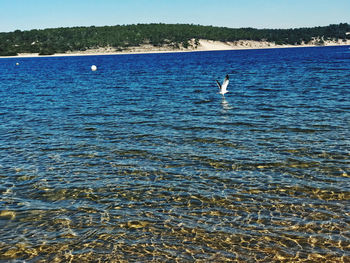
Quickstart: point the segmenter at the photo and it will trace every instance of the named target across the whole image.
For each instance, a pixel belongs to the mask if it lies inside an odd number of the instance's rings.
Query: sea
[[[323,47],[124,55],[17,58],[0,58],[0,262],[350,262],[350,47]],[[229,92],[222,97],[215,80],[222,82],[226,74],[230,75]],[[96,72],[90,69],[96,64]]]

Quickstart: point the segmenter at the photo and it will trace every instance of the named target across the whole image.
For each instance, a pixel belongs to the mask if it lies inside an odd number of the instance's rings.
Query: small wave
[[[204,100],[196,101],[193,103],[198,104],[205,104],[209,103],[213,101],[212,99],[208,99]]]

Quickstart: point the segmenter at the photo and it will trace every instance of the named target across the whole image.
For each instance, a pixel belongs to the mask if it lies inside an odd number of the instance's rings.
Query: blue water
[[[37,262],[96,262],[101,261],[126,262],[222,262],[227,261],[258,262],[300,262],[325,261],[338,262],[350,260],[350,47],[306,48],[183,53],[70,57],[0,58],[0,262],[16,261]],[[229,93],[221,97],[214,79],[222,80],[226,74],[230,75]],[[99,68],[94,73],[89,68],[94,64]]]

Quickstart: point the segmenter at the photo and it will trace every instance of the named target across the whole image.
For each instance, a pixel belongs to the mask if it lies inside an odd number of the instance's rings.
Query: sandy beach
[[[224,42],[200,39],[198,45],[195,45],[194,39],[190,41],[190,45],[187,49],[183,47],[175,48],[173,46],[167,45],[156,47],[149,44],[145,44],[140,46],[132,47],[120,51],[115,48],[109,47],[90,49],[83,51],[75,51],[63,53],[58,53],[51,55],[40,55],[37,53],[20,53],[16,56],[0,56],[0,58],[8,58],[13,57],[17,58],[34,57],[46,57],[69,56],[102,55],[134,54],[159,53],[188,52],[213,51],[235,50],[254,49],[288,48],[307,47],[320,47],[316,40],[306,44],[296,45],[278,45],[272,42],[262,41],[241,40],[233,42]],[[340,40],[336,41],[324,41],[323,46],[343,46],[350,45],[350,40]]]

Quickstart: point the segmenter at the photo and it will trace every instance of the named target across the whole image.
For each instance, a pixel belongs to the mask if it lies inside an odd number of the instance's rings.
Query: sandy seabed
[[[44,55],[42,56],[37,53],[20,53],[16,56],[5,56],[8,57],[14,57],[18,58],[25,57],[42,57],[65,56],[73,56],[96,55],[106,55],[129,54],[161,53],[186,52],[211,51],[236,50],[253,49],[261,49],[284,48],[309,47],[314,47],[319,46],[316,41],[311,42],[307,44],[295,45],[278,45],[272,42],[262,41],[241,40],[233,42],[224,42],[209,40],[199,40],[199,44],[195,47],[194,40],[192,40],[189,48],[180,47],[178,48],[168,45],[158,47],[148,44],[134,47],[130,47],[124,50],[120,51],[112,47],[89,49],[85,51],[77,51],[62,53],[57,53],[53,55]],[[325,41],[323,46],[343,46],[350,45],[350,40],[340,40],[336,41]]]

